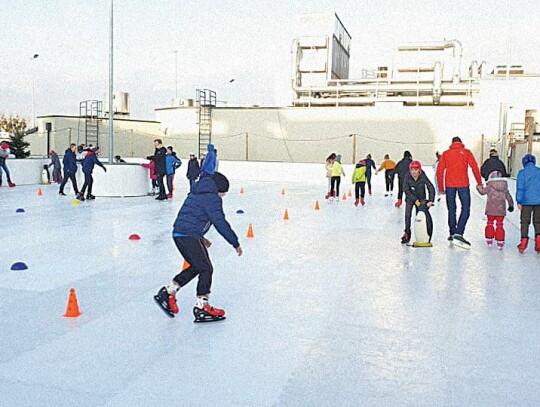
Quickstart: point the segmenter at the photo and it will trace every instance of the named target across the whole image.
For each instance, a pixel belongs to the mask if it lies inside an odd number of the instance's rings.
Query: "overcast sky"
[[[130,92],[132,117],[142,119],[154,119],[154,108],[168,106],[175,95],[175,65],[174,50],[178,51],[179,97],[194,98],[196,87],[207,87],[217,91],[219,100],[227,100],[230,105],[245,104],[271,105],[291,102],[285,95],[290,86],[291,43],[296,34],[295,19],[300,12],[336,12],[352,36],[350,78],[360,77],[361,69],[391,64],[392,49],[401,42],[459,39],[464,47],[464,67],[472,60],[486,60],[489,66],[507,63],[509,49],[512,64],[523,64],[528,72],[540,72],[540,2],[520,0],[508,1],[440,0],[434,1],[392,0],[385,1],[305,0],[242,1],[218,0],[115,0],[115,91]],[[108,88],[108,48],[109,0],[17,0],[4,3],[0,9],[2,56],[0,63],[0,113],[30,116],[32,107],[32,55],[40,54],[35,63],[36,115],[57,114],[77,114],[80,100],[101,99]]]

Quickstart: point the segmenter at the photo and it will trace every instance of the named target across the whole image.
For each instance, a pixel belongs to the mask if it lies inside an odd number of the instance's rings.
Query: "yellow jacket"
[[[332,169],[332,177],[338,176],[345,175],[344,171],[343,170],[342,165],[339,161],[335,160]]]
[[[366,182],[366,167],[364,164],[363,166],[357,167],[355,169],[352,176],[352,184],[354,184],[358,182]]]

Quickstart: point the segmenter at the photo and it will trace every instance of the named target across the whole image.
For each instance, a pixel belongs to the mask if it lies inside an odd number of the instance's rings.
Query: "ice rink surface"
[[[44,197],[37,197],[37,185],[0,189],[1,233],[0,282],[0,405],[6,406],[443,406],[540,406],[540,258],[531,247],[523,254],[518,254],[518,214],[512,214],[506,223],[507,245],[504,250],[489,249],[484,242],[484,200],[473,190],[471,215],[465,236],[473,243],[470,251],[454,248],[447,242],[445,198],[431,210],[435,226],[432,249],[417,249],[400,245],[404,208],[394,209],[394,199],[383,197],[383,174],[374,177],[374,195],[366,197],[366,206],[355,208],[351,198],[333,205],[325,202],[324,166],[281,165],[278,171],[303,172],[304,176],[277,182],[267,175],[278,167],[260,166],[242,172],[241,164],[221,163],[225,174],[231,169],[231,190],[223,200],[227,217],[239,237],[245,254],[241,257],[213,230],[206,236],[214,243],[209,252],[215,268],[211,304],[227,310],[227,321],[210,324],[193,324],[192,308],[195,300],[195,281],[178,292],[180,315],[169,320],[151,297],[180,270],[183,260],[172,241],[171,226],[186,194],[185,168],[177,179],[177,193],[172,202],[157,202],[152,198],[101,198],[73,207],[72,196],[60,197],[57,186],[43,186]],[[75,319],[63,318],[70,288],[75,287],[82,315]],[[10,271],[10,266],[19,260],[28,264],[27,271]],[[350,191],[350,165],[341,190]],[[249,223],[253,223],[254,239],[245,238]],[[127,240],[132,232],[141,235],[141,241]],[[313,210],[317,198],[322,210]],[[291,220],[282,220],[286,208]]]

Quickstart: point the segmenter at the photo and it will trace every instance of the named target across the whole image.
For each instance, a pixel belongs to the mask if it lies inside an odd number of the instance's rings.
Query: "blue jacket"
[[[215,149],[213,144],[208,144],[208,152],[201,167],[201,173],[204,173],[208,175],[213,175],[215,172],[216,162],[216,158]]]
[[[64,173],[76,174],[77,170],[77,164],[76,155],[70,150],[72,149],[67,149],[63,158]]]
[[[96,155],[94,151],[89,151],[86,155],[82,162],[82,169],[83,173],[90,174],[92,174],[94,167],[96,164],[103,168],[105,171],[105,168],[101,162],[99,160]]]
[[[239,245],[238,238],[225,218],[222,203],[222,199],[218,194],[218,190],[214,180],[210,177],[205,177],[196,183],[184,202],[179,212],[173,227],[173,236],[189,236],[199,239],[203,237],[212,225],[225,239],[229,243],[236,249]]]
[[[364,160],[366,164],[366,175],[369,176],[371,175],[371,170],[372,168],[376,170],[375,162],[371,159],[368,158],[364,159]]]
[[[176,168],[180,167],[182,163],[180,159],[176,157],[176,155],[171,154],[167,154],[165,159],[166,175],[173,175],[175,172]]]
[[[523,205],[540,205],[540,168],[535,166],[534,162],[530,162],[525,164],[524,168],[518,172],[516,188],[516,203]]]

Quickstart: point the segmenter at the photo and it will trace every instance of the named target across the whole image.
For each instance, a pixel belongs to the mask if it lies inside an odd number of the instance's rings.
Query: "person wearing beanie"
[[[453,137],[451,146],[441,156],[437,169],[437,179],[439,190],[442,195],[446,194],[446,201],[448,212],[449,241],[457,240],[456,245],[466,249],[470,248],[470,243],[463,237],[470,212],[471,200],[470,196],[468,168],[471,167],[477,185],[482,185],[482,179],[478,165],[471,151],[466,148],[459,137]],[[459,196],[461,204],[461,212],[457,221],[457,213],[456,196]]]
[[[177,157],[176,152],[174,152],[172,146],[168,146],[166,154],[166,173],[167,187],[168,191],[167,198],[173,198],[174,181],[174,177],[176,169],[180,167],[183,162]]]
[[[486,242],[490,248],[495,238],[498,249],[503,249],[505,241],[504,219],[506,215],[507,202],[509,212],[513,212],[514,208],[514,203],[508,188],[507,181],[503,177],[503,173],[499,171],[493,171],[489,174],[487,186],[477,186],[478,192],[482,195],[487,195],[485,213],[487,216],[487,224],[485,228],[485,234]]]
[[[55,182],[59,184],[61,184],[63,180],[62,175],[62,166],[59,158],[57,153],[53,150],[50,150],[49,153],[51,161],[48,165],[49,168],[53,167],[52,174],[53,182]]]
[[[9,144],[5,142],[3,142],[0,146],[0,188],[2,185],[2,176],[3,170],[6,174],[6,175],[9,187],[15,187],[16,185],[12,182],[9,169],[8,168],[6,163],[6,159],[11,158],[12,158],[12,154],[10,152]]]
[[[385,171],[385,178],[386,192],[384,196],[386,197],[393,194],[394,183],[395,171],[396,163],[390,159],[389,154],[385,154],[383,163],[381,165],[378,170],[379,172],[384,169]]]
[[[529,238],[529,227],[532,219],[535,235],[535,251],[540,254],[540,168],[536,166],[536,157],[531,154],[526,154],[522,159],[523,168],[518,172],[516,186],[516,200],[518,208],[521,212],[520,217],[521,240],[518,249],[522,254],[528,246]]]
[[[188,178],[190,185],[190,191],[192,190],[193,186],[195,183],[200,174],[200,168],[199,163],[195,154],[195,153],[191,152],[189,157],[187,173],[186,172],[186,177]]]
[[[395,172],[398,177],[398,191],[397,200],[395,206],[398,208],[400,208],[402,204],[402,200],[404,189],[403,191],[404,180],[405,176],[409,174],[409,168],[412,161],[412,154],[407,150],[404,152],[403,159],[398,162],[395,168]]]
[[[331,180],[331,188],[330,190],[331,198],[336,201],[339,202],[341,175],[345,176],[345,173],[342,167],[341,160],[341,156],[339,153],[334,160],[332,167]]]
[[[189,266],[174,277],[170,284],[162,287],[154,297],[155,301],[170,318],[174,317],[179,311],[176,300],[176,293],[198,275],[198,282],[196,290],[197,298],[193,311],[195,318],[195,322],[210,322],[225,319],[225,311],[209,305],[208,298],[210,294],[213,275],[214,270],[208,252],[211,242],[204,237],[208,230],[213,225],[217,231],[236,251],[238,256],[242,256],[242,249],[237,236],[225,218],[222,199],[229,190],[229,182],[223,174],[216,172],[212,175],[207,175],[203,177],[195,184],[185,200],[174,223],[172,236],[175,244],[184,259],[188,262]]]
[[[365,203],[364,199],[365,195],[365,188],[367,176],[367,169],[366,160],[362,160],[357,163],[352,175],[352,182],[355,186],[355,201],[354,205],[358,207],[359,201],[363,207]]]
[[[77,148],[76,144],[72,143],[69,148],[65,151],[63,159],[64,178],[60,186],[59,194],[65,197],[64,189],[67,182],[71,180],[74,192],[78,196],[79,192],[76,179],[76,173],[78,168],[77,163],[76,154]]]
[[[208,144],[207,149],[207,153],[201,165],[201,178],[205,176],[212,175],[216,172],[216,159],[215,148],[213,144]]]
[[[489,176],[493,171],[502,173],[502,177],[510,177],[506,170],[506,167],[503,162],[499,159],[498,154],[496,149],[492,148],[489,153],[489,158],[485,160],[480,169],[481,176],[488,182]]]
[[[371,169],[375,170],[375,171],[376,176],[378,172],[374,160],[373,162],[372,156],[371,154],[367,154],[367,155],[364,161],[365,161],[366,171],[366,182],[368,187],[368,191],[369,195],[372,195],[372,191],[371,180],[372,174]]]
[[[403,189],[405,196],[405,227],[404,234],[401,239],[402,244],[409,243],[411,238],[411,225],[412,211],[413,207],[418,211],[424,211],[426,215],[427,231],[430,242],[433,231],[433,224],[429,209],[433,205],[435,197],[435,191],[434,186],[422,170],[421,162],[417,161],[411,161],[409,168],[409,173],[405,175],[403,182]]]

